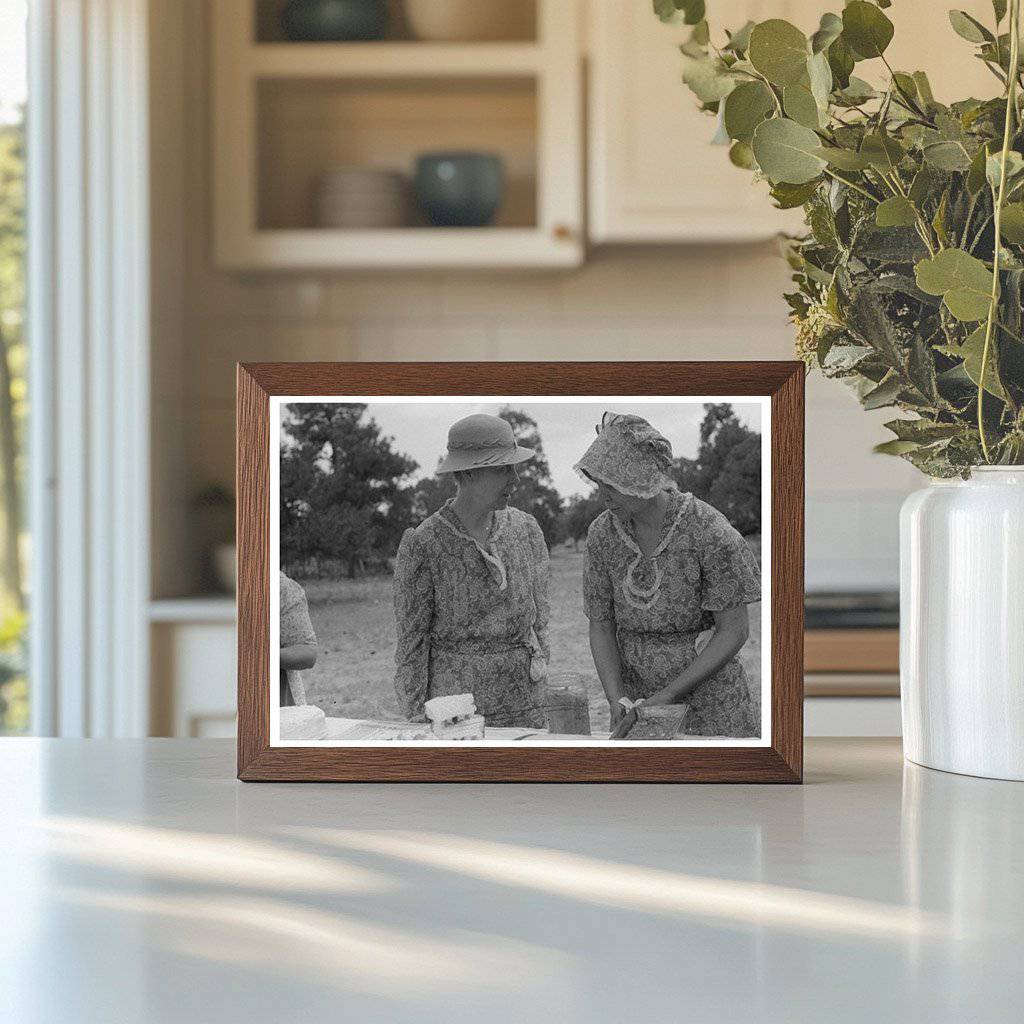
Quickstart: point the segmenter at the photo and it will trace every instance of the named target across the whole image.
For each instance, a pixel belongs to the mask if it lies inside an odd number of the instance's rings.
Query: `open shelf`
[[[505,20],[498,25],[490,18],[488,26],[492,33],[507,41],[534,42],[538,36],[537,0],[505,0],[503,15]],[[282,13],[286,0],[250,0],[254,17],[250,20],[252,41],[260,45],[268,45],[286,41],[282,25]],[[389,42],[398,41],[420,43],[415,34],[414,19],[410,19],[407,13],[405,0],[388,0],[388,12],[387,27],[384,39]],[[484,47],[487,43],[466,43],[461,45]],[[374,44],[361,42],[352,45],[363,46]],[[313,46],[313,43],[299,43],[300,46]],[[436,0],[420,0],[420,2],[436,2]]]
[[[475,150],[498,153],[504,166],[505,190],[492,226],[466,229],[465,235],[505,228],[535,228],[537,221],[536,87],[533,79],[417,80],[407,79],[275,79],[259,82],[256,108],[258,141],[257,181],[259,230],[332,230],[316,223],[314,198],[322,177],[336,168],[360,166],[402,173],[409,195],[406,225],[401,229],[431,230],[412,195],[416,157],[430,151]],[[357,246],[375,245],[377,231],[360,231]],[[445,228],[442,234],[454,241],[452,229]]]
[[[534,43],[483,43],[477,44],[402,42],[356,43],[289,43],[285,42],[249,47],[245,60],[253,76],[261,78],[288,77],[431,77],[532,75],[540,70],[544,52]]]
[[[575,0],[535,0],[529,38],[499,42],[443,43],[413,41],[398,21],[393,38],[378,42],[312,43],[281,41],[278,0],[219,0],[213,8],[214,245],[218,266],[234,269],[381,267],[564,267],[583,261],[581,60]],[[402,173],[412,189],[416,158],[423,153],[456,150],[499,154],[506,180],[501,203],[490,225],[472,228],[434,228],[411,201],[407,217],[381,216],[376,223],[408,222],[388,229],[320,226],[315,197],[326,174],[353,167]],[[350,222],[375,223],[367,214]]]

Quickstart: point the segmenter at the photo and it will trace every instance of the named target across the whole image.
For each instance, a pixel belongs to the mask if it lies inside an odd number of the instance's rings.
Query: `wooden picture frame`
[[[245,781],[704,782],[801,782],[803,746],[804,366],[795,361],[650,362],[304,363],[239,364],[237,374],[238,701],[238,778]],[[273,396],[503,396],[508,394],[592,399],[596,396],[759,396],[770,409],[770,639],[770,733],[760,746],[621,746],[615,743],[586,746],[477,746],[463,743],[440,746],[272,746],[270,736],[270,583],[279,568],[270,564],[270,459],[279,457],[279,439],[271,433],[270,409]]]

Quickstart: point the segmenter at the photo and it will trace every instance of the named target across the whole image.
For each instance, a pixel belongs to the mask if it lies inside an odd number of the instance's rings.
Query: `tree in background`
[[[24,667],[24,643],[27,624],[20,540],[23,528],[24,459],[21,455],[27,409],[26,370],[26,350],[24,341],[25,271],[26,236],[25,225],[25,181],[24,110],[22,106],[13,119],[0,122],[0,572],[0,733],[20,733],[28,727],[28,687]]]
[[[572,541],[575,550],[579,542],[585,538],[592,522],[605,508],[604,504],[599,498],[595,489],[585,496],[575,495],[570,498],[566,505],[563,517],[563,534]]]
[[[533,458],[517,465],[520,482],[510,502],[513,506],[531,514],[537,519],[549,548],[558,541],[562,512],[562,500],[554,486],[536,421],[523,411],[506,406],[498,413],[500,417],[509,423],[518,444],[533,449],[535,453]]]
[[[24,609],[22,570],[19,554],[22,512],[22,467],[19,455],[26,409],[24,372],[26,364],[23,331],[25,292],[24,265],[26,250],[24,120],[22,116],[17,122],[0,124],[0,489],[0,508],[3,516],[2,531],[3,586],[5,599],[19,611]]]
[[[740,533],[747,535],[759,532],[761,528],[761,435],[740,423],[730,403],[705,404],[705,415],[700,428],[700,441],[696,459],[676,458],[673,474],[680,489],[710,503],[725,515]]]
[[[442,474],[431,477],[425,477],[417,482],[413,490],[412,512],[415,522],[421,522],[442,507],[446,501],[455,496],[456,490],[454,478],[451,474]]]
[[[351,579],[361,562],[391,557],[412,517],[412,492],[407,479],[418,467],[413,460],[393,449],[392,439],[384,436],[373,418],[364,418],[366,404],[344,403],[308,403],[288,406],[282,426],[280,537],[282,562],[296,563],[323,558],[344,561]]]

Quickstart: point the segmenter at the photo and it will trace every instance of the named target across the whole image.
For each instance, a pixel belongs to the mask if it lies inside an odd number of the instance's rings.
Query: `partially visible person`
[[[498,416],[475,414],[457,421],[449,431],[447,453],[437,472],[454,474],[457,495],[402,538],[395,562],[394,601],[397,632],[395,688],[401,708],[410,721],[423,721],[425,701],[434,697],[471,692],[488,726],[542,728],[545,723],[540,688],[549,658],[548,552],[541,528],[534,517],[507,504],[519,481],[516,465],[534,456],[534,450],[517,445],[511,426]]]
[[[297,701],[289,681],[289,674],[312,668],[315,664],[318,656],[317,638],[309,616],[307,599],[302,586],[280,571],[280,649],[279,658],[280,680],[280,706],[284,707],[306,702],[303,696]]]
[[[760,735],[746,675],[737,655],[749,636],[748,604],[761,600],[759,567],[747,544],[721,513],[689,493],[680,493],[669,475],[673,460],[670,442],[642,417],[605,413],[597,437],[574,468],[596,484],[607,509],[590,524],[585,553],[584,598],[593,658],[611,708],[612,738],[624,736],[637,717],[628,707],[634,701],[656,704],[685,703],[690,706],[683,726],[685,733],[712,736],[749,737]],[[695,645],[700,632],[713,627],[711,639],[699,653]]]

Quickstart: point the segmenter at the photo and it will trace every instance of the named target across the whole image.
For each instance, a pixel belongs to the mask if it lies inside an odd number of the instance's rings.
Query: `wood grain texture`
[[[731,782],[799,782],[802,778],[803,619],[804,369],[800,362],[648,362],[328,363],[241,364],[238,369],[237,459],[239,580],[238,589],[238,777],[246,781]],[[269,746],[269,458],[277,454],[269,436],[270,395],[342,396],[348,394],[377,395],[711,395],[771,396],[772,521],[771,588],[772,735],[770,747],[511,747],[337,747],[273,748]]]

